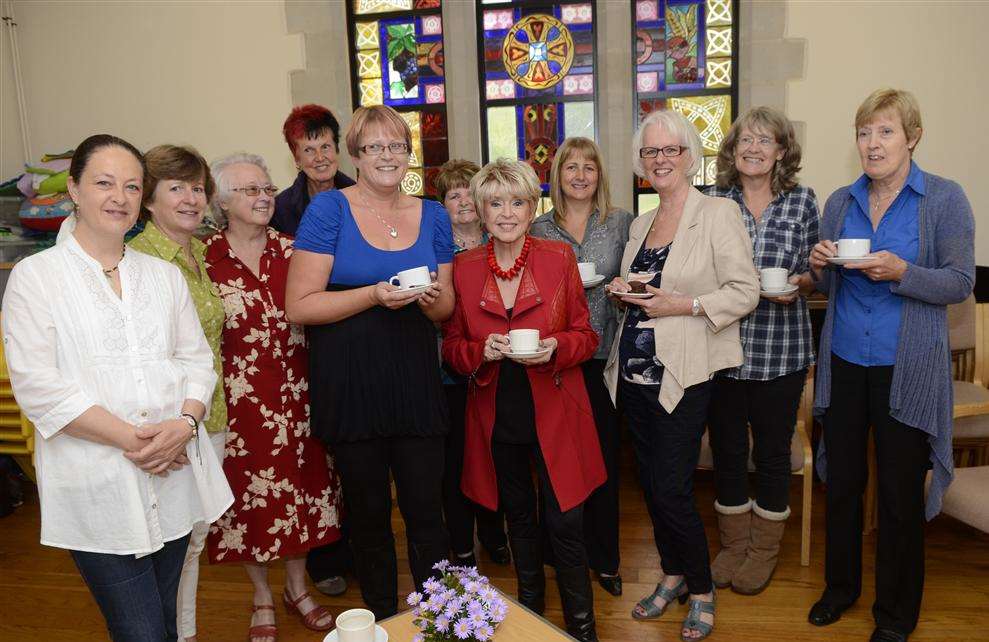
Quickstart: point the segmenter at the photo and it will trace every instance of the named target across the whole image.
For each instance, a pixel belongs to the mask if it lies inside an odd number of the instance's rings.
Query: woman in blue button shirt
[[[861,593],[862,495],[866,485],[868,430],[872,426],[876,447],[879,515],[876,560],[875,642],[905,641],[918,622],[924,579],[924,518],[931,519],[940,511],[941,498],[952,476],[951,428],[952,392],[945,306],[966,300],[974,284],[974,221],[969,203],[958,183],[922,171],[911,158],[923,132],[918,101],[909,92],[887,89],[872,93],[855,113],[856,140],[864,175],[850,186],[839,189],[826,201],[820,241],[813,249],[809,261],[818,288],[830,296],[821,339],[814,412],[824,415],[824,449],[830,456],[827,468],[826,589],[808,615],[812,625],[831,625]],[[835,265],[838,239],[870,239],[872,252],[865,260]],[[924,484],[928,468],[933,472],[925,510]]]
[[[287,281],[286,310],[289,321],[309,325],[312,432],[331,447],[341,479],[363,600],[379,619],[397,612],[397,562],[391,523],[390,475],[394,480],[400,509],[406,525],[410,568],[418,590],[431,574],[433,564],[447,557],[448,547],[442,513],[441,488],[447,420],[434,323],[444,321],[453,311],[452,265],[453,247],[450,221],[442,205],[403,194],[400,187],[408,168],[411,145],[411,130],[398,113],[385,105],[357,109],[344,139],[359,175],[356,186],[315,194],[298,229]],[[436,276],[427,289],[402,289],[388,283],[392,274],[424,265]]]

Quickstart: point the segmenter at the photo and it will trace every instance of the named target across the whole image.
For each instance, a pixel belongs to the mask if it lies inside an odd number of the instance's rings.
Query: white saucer
[[[601,283],[606,279],[605,275],[598,275],[588,280],[582,282],[584,288],[593,288]]]
[[[431,284],[426,284],[424,285],[414,286],[406,288],[400,287],[398,291],[402,292],[411,293],[417,293],[422,292],[429,288]]]
[[[649,292],[644,293],[622,292],[615,292],[614,294],[622,298],[637,299],[645,299],[650,298],[654,296],[654,294]]]
[[[507,357],[527,358],[540,356],[545,354],[549,352],[551,348],[545,348],[534,351],[516,352],[508,352],[503,354]]]
[[[374,642],[388,642],[389,637],[387,632],[380,626],[376,624],[375,627],[375,635]],[[328,634],[324,638],[323,642],[339,642],[339,638],[337,630],[335,629]]]
[[[792,293],[798,290],[799,286],[795,284],[788,284],[784,289],[780,290],[772,290],[774,291],[762,290],[760,293],[761,296],[766,297],[771,297],[784,296]]]
[[[865,261],[873,258],[870,254],[865,256],[857,257],[828,257],[827,261],[833,264],[842,266],[848,264],[852,264]]]

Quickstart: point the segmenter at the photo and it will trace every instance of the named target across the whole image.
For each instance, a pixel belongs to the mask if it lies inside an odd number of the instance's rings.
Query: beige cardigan
[[[654,327],[657,357],[665,367],[659,395],[660,404],[671,414],[682,397],[685,388],[711,379],[716,371],[740,365],[744,361],[739,336],[739,320],[759,305],[760,279],[754,266],[751,241],[743,223],[738,205],[730,199],[707,196],[691,187],[663,272],[661,289],[698,298],[704,311],[702,315],[661,317],[642,322],[639,327]],[[627,278],[630,265],[639,251],[657,214],[655,210],[633,221],[621,264],[621,276]],[[605,382],[615,402],[619,373],[618,354],[626,311],[623,315],[604,372]]]

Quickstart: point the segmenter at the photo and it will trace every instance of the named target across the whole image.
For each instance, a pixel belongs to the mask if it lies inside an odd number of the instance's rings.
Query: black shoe
[[[557,567],[556,575],[567,633],[581,642],[599,642],[596,634],[595,619],[593,608],[593,594],[587,567],[582,565],[574,567]]]
[[[451,565],[455,566],[470,567],[477,567],[477,559],[473,552],[472,552],[465,556],[461,556],[458,554],[454,554],[449,558]]]
[[[879,628],[877,627],[872,634],[870,638],[870,642],[906,642],[908,636],[902,633],[886,628]]]
[[[597,577],[597,581],[602,588],[610,594],[617,597],[622,595],[622,579],[620,574],[610,575],[603,575],[599,573]]]
[[[826,602],[822,599],[813,605],[808,616],[808,621],[815,626],[827,626],[839,620],[842,614],[848,607],[836,605]]]
[[[493,562],[499,565],[507,565],[512,561],[511,553],[508,547],[504,545],[502,545],[495,548],[485,550]]]
[[[523,606],[540,615],[545,612],[545,585],[546,581],[542,558],[542,545],[538,539],[512,538],[510,542],[515,566],[518,588],[518,600]]]

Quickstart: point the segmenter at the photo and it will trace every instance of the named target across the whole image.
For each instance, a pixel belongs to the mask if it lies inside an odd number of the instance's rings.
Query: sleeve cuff
[[[49,439],[61,431],[64,427],[96,404],[82,392],[76,392],[55,407],[37,420],[33,422],[35,427],[44,439]]]

